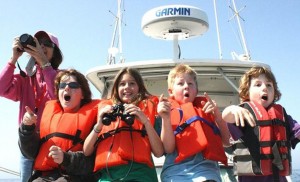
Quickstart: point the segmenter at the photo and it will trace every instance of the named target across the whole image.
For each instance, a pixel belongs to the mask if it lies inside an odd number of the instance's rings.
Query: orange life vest
[[[99,100],[94,100],[91,102],[82,106],[77,113],[64,113],[60,105],[56,100],[52,100],[47,102],[41,119],[40,130],[40,136],[42,143],[34,164],[34,169],[42,171],[51,170],[58,168],[58,164],[54,162],[52,158],[48,156],[49,152],[49,148],[53,145],[59,146],[63,151],[78,151],[82,150],[83,146],[83,142],[90,132],[92,128],[97,121],[97,116]]]
[[[284,108],[280,105],[274,104],[266,110],[262,105],[254,102],[246,102],[240,105],[249,110],[256,119],[256,126],[252,127],[248,125],[239,129],[243,132],[243,135],[234,146],[234,166],[236,175],[272,175],[275,166],[281,176],[286,176],[291,174],[291,166],[290,143],[288,138],[289,134],[289,123],[285,121],[285,114]]]
[[[204,158],[211,160],[218,161],[222,162],[223,164],[227,165],[227,157],[226,157],[221,138],[219,129],[216,125],[213,115],[204,113],[202,110],[201,100],[207,102],[205,97],[196,97],[193,103],[189,102],[181,105],[173,99],[169,99],[172,105],[171,112],[171,121],[175,136],[176,147],[178,154],[177,159],[176,157],[175,162],[179,162],[200,152],[202,152]]]
[[[151,156],[151,148],[147,134],[142,123],[136,119],[135,119],[131,129],[124,121],[118,119],[114,122],[107,126],[103,125],[101,132],[98,137],[98,147],[97,145],[95,164],[94,171],[100,170],[106,167],[110,167],[115,166],[126,164],[130,161],[147,164],[150,167],[154,167],[153,162]],[[154,126],[157,111],[156,110],[158,101],[157,97],[153,96],[140,102],[138,105],[148,118],[152,125]],[[110,100],[105,100],[107,101],[102,101],[99,105],[99,109],[107,105],[111,105],[114,103]]]

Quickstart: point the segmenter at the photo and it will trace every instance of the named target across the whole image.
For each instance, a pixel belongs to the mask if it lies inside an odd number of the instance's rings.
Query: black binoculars
[[[105,113],[103,117],[102,122],[105,125],[110,125],[112,121],[116,121],[117,117],[120,117],[126,124],[131,125],[135,122],[134,121],[135,117],[132,115],[124,113],[125,108],[123,104],[118,104],[114,106],[113,107],[113,112],[111,113]]]
[[[23,47],[27,47],[27,45],[30,45],[35,47],[36,45],[36,44],[33,37],[29,34],[25,33],[26,34],[22,34],[19,38],[20,43]],[[17,49],[19,50],[17,51],[23,52],[24,50]]]

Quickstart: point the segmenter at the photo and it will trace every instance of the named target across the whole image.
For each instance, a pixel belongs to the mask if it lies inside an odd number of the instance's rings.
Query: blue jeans
[[[20,159],[20,174],[21,182],[28,182],[29,178],[31,177],[33,164],[34,160],[28,159],[26,157],[25,158],[21,152]]]

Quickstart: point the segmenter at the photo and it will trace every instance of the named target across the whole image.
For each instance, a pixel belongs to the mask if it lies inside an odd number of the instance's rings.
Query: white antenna
[[[118,17],[119,34],[119,48],[120,58],[120,62],[123,63],[125,61],[123,57],[122,44],[122,28],[121,30],[122,26],[122,17],[121,8],[121,4],[122,0],[118,0],[118,15],[119,19]]]
[[[116,62],[116,57],[118,53],[120,56],[120,63],[121,63],[125,62],[125,58],[124,60],[122,53],[123,55],[122,48],[122,27],[122,17],[121,8],[122,0],[118,0],[118,9],[117,16],[115,16],[116,20],[115,19],[115,24],[114,28],[113,35],[110,48],[108,50],[109,55],[108,59],[107,64],[115,64]],[[117,29],[118,31],[118,41],[116,46],[116,39]]]
[[[213,0],[214,4],[214,10],[216,22],[216,27],[218,42],[219,54],[219,58],[221,59],[223,58],[222,55],[221,43],[220,38],[219,28],[218,19],[216,5],[216,0]]]
[[[239,13],[241,11],[245,8],[245,5],[242,9],[241,8],[238,12],[236,8],[235,0],[232,0],[233,8],[233,9],[230,7],[233,11],[234,13],[233,17],[231,19],[234,17],[236,18],[238,25],[240,33],[241,39],[242,39],[242,43],[245,54],[246,55],[241,56],[245,58],[246,56],[246,60],[250,60],[250,58],[251,58],[247,47],[246,42],[243,31],[241,26],[240,19],[241,18],[243,20],[240,16]]]

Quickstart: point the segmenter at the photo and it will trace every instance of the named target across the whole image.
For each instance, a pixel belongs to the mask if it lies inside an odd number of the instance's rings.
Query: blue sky
[[[25,1],[9,0],[1,3],[0,20],[0,68],[4,66],[12,55],[12,42],[14,37],[26,33],[33,34],[39,30],[45,30],[53,33],[58,36],[61,49],[64,55],[64,61],[60,68],[74,68],[79,70],[83,73],[96,66],[105,65],[112,36],[114,20],[114,15],[108,11],[116,12],[117,0],[104,1],[94,0],[83,1],[75,0],[55,0],[49,1],[29,0]],[[296,0],[253,0],[249,1],[243,0],[236,0],[237,9],[246,6],[240,15],[246,20],[242,24],[248,48],[251,54],[252,60],[264,62],[270,65],[277,79],[279,87],[282,93],[282,99],[278,102],[284,106],[289,114],[293,116],[296,120],[300,121],[300,113],[297,106],[300,100],[297,95],[300,89],[299,82],[300,75],[299,68],[300,64],[299,59],[300,39],[299,35],[300,23],[299,9],[300,1]],[[141,20],[144,13],[153,8],[165,5],[182,4],[198,7],[207,13],[210,25],[208,31],[203,36],[179,42],[181,49],[181,58],[218,58],[218,49],[213,7],[213,0],[181,0],[131,0],[124,3],[123,35],[123,55],[127,62],[156,59],[168,59],[173,57],[172,42],[154,39],[145,36],[141,29]],[[0,156],[0,166],[17,171],[19,170],[19,150],[17,144],[17,121],[19,104],[0,97],[0,131],[1,135],[0,140],[1,147]],[[231,52],[243,53],[241,46],[236,34],[236,24],[232,21],[228,22],[232,15],[227,0],[217,2],[222,50],[224,59],[231,59]],[[295,163],[299,160],[300,147],[293,152],[293,167],[299,169],[300,165]],[[26,55],[18,60],[24,69],[28,59]],[[0,172],[0,179],[14,177]],[[91,85],[95,99],[100,94]]]

